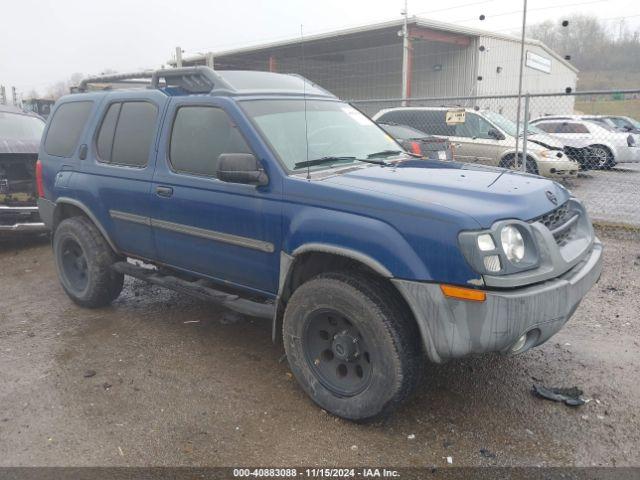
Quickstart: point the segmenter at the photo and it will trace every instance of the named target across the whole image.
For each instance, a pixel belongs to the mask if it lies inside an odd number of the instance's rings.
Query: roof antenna
[[[307,174],[306,178],[308,181],[311,179],[310,174],[310,166],[308,162],[309,158],[308,133],[307,110],[306,85],[305,66],[304,43],[303,26],[301,23],[300,27],[301,49],[302,72],[303,88],[304,115],[305,127],[305,149],[307,165]]]

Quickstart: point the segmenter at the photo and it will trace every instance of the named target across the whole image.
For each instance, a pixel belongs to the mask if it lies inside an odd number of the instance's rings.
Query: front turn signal
[[[443,294],[448,297],[462,300],[482,302],[486,300],[486,293],[481,290],[467,288],[450,285],[441,284],[440,287]]]

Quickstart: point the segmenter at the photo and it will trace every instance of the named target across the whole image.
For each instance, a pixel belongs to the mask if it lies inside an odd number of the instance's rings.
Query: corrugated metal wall
[[[419,97],[466,96],[474,94],[475,79],[477,70],[477,50],[475,40],[467,47],[462,47],[457,45],[422,41],[413,41],[413,47],[414,57],[412,83],[412,97]]]
[[[481,37],[478,42],[486,49],[479,54],[478,74],[483,79],[478,82],[477,95],[487,95],[516,94],[518,90],[520,51],[520,46],[519,42],[485,37]],[[525,66],[523,73],[523,93],[562,93],[568,87],[575,91],[577,80],[576,73],[543,49],[535,45],[525,45],[525,51],[529,51],[551,60],[551,73],[542,72]],[[530,119],[546,114],[568,114],[573,113],[574,103],[574,97],[554,97],[554,102],[550,102],[544,98],[531,100]],[[503,100],[479,101],[481,107],[490,109],[500,113],[515,121],[517,105],[512,99]]]

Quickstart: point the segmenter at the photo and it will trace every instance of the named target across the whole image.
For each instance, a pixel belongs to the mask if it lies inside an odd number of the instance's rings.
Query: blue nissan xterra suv
[[[303,389],[319,406],[344,418],[361,421],[387,413],[409,395],[418,380],[424,359],[437,362],[483,352],[521,353],[550,339],[567,321],[600,275],[602,250],[583,205],[559,184],[536,176],[494,168],[420,159],[411,156],[365,115],[302,77],[264,72],[214,71],[206,66],[86,79],[75,93],[58,100],[44,133],[37,171],[40,216],[53,232],[53,251],[61,285],[74,303],[91,308],[107,305],[121,293],[125,274],[218,303],[244,314],[272,319],[274,340],[283,340],[290,368]],[[138,81],[151,78],[143,89],[90,91],[92,82]]]

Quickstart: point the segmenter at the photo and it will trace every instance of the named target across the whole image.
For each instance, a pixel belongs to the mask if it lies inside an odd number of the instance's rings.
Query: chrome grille
[[[539,222],[545,225],[552,233],[556,242],[560,246],[564,246],[572,239],[575,232],[576,223],[573,218],[580,214],[579,213],[569,209],[568,202],[559,207],[531,221],[531,223],[535,222]]]

